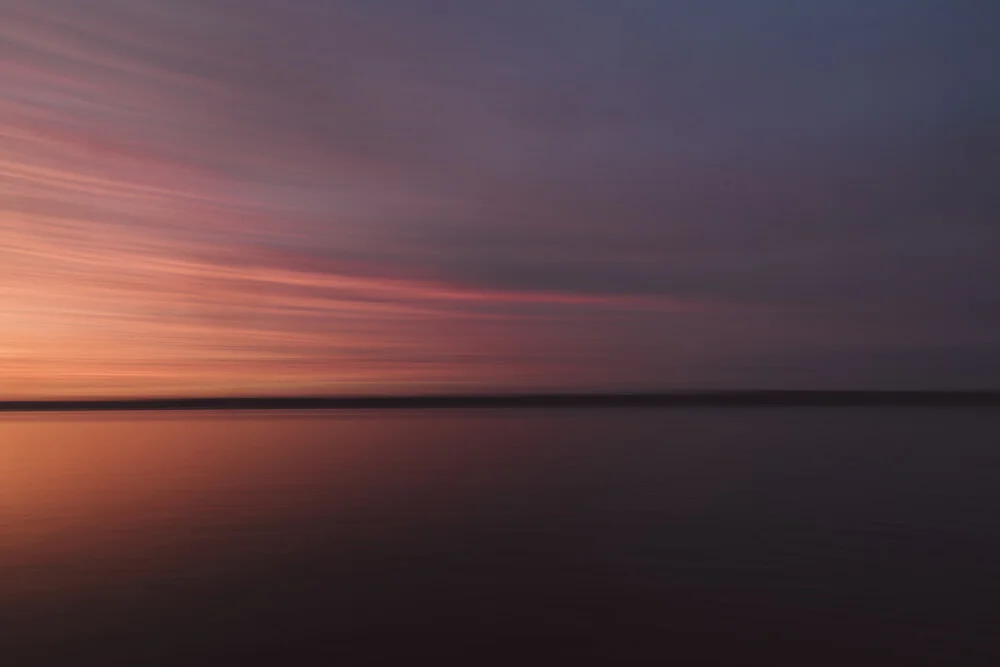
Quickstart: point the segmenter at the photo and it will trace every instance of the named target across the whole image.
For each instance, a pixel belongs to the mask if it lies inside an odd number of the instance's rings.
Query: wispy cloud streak
[[[996,12],[978,0],[882,0],[721,5],[718,14],[673,2],[628,4],[602,0],[489,2],[276,0],[7,0],[0,9],[0,396],[673,386],[778,383],[799,377],[821,386],[853,348],[865,359],[885,351],[1000,347],[994,249],[1000,92],[991,73],[998,47],[983,29]]]

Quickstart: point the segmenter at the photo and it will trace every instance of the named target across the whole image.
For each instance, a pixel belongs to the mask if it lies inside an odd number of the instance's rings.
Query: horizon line
[[[620,407],[831,406],[910,406],[917,407],[1000,406],[1000,389],[934,390],[851,390],[730,389],[723,390],[622,391],[614,392],[523,392],[460,394],[262,395],[106,397],[82,398],[0,399],[0,412],[34,411],[247,410],[313,410],[354,409],[551,407]]]

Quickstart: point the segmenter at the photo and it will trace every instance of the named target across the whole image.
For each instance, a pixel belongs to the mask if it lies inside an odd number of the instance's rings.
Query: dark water
[[[0,419],[0,665],[14,667],[41,665],[733,665],[1000,665],[1000,410],[816,409],[373,413],[292,415],[7,416]]]

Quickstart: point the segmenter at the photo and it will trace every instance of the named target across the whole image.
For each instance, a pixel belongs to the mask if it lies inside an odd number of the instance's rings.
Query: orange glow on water
[[[225,567],[253,552],[258,541],[270,551],[281,551],[280,537],[291,525],[300,526],[303,536],[312,531],[378,531],[385,518],[413,512],[417,506],[430,516],[460,511],[462,495],[485,492],[508,464],[499,459],[500,448],[468,445],[468,437],[478,429],[476,420],[356,414],[336,415],[215,415],[87,417],[79,415],[39,419],[9,416],[0,419],[0,572],[4,572],[5,596],[17,597],[19,590],[37,602],[88,579],[101,583],[104,562],[115,564],[106,577],[120,581],[150,575],[150,568]],[[228,547],[223,536],[210,533],[212,525],[232,531],[236,546]]]

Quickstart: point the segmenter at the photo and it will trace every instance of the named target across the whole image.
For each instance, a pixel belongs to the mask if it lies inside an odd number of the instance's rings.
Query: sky
[[[979,388],[1000,386],[1000,113],[1000,8],[990,0],[48,0],[0,0],[0,398],[169,395],[781,388]]]

